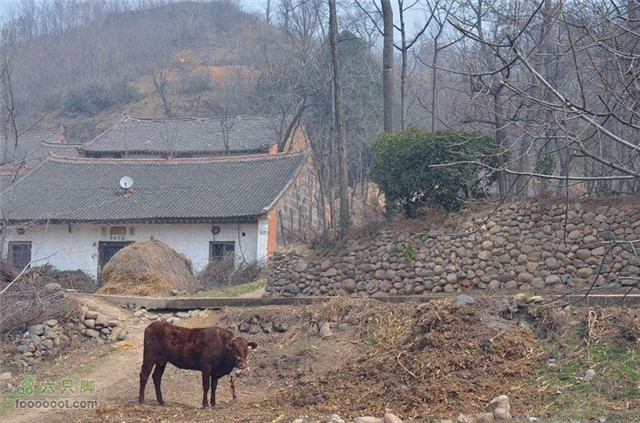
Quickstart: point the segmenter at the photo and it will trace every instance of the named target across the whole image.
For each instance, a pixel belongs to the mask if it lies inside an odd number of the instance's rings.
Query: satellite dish
[[[133,183],[133,182],[132,178],[128,176],[125,176],[120,179],[120,187],[124,189],[128,189],[132,187]]]

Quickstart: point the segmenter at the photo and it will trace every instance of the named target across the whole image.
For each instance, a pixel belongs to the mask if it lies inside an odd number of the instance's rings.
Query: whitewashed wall
[[[268,219],[266,215],[259,218],[258,225],[257,250],[257,258],[258,262],[262,264],[266,263],[268,256]]]
[[[220,233],[214,236],[211,231],[212,224],[143,224],[111,225],[112,226],[127,226],[127,235],[110,236],[110,225],[88,224],[41,225],[36,227],[27,227],[24,234],[20,235],[14,230],[10,230],[7,235],[7,241],[32,241],[32,260],[48,258],[33,265],[40,265],[48,263],[60,270],[81,270],[95,278],[98,270],[98,242],[103,241],[145,241],[154,238],[166,243],[189,258],[193,264],[194,272],[199,272],[207,265],[209,257],[209,241],[235,241],[235,251],[236,261],[253,261],[266,256],[266,243],[267,233],[262,234],[259,241],[258,222],[252,223],[216,223],[221,229]],[[129,232],[133,227],[133,235]]]

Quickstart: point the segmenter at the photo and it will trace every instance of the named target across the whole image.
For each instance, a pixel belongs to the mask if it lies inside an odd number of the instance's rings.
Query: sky
[[[16,6],[19,2],[19,0],[0,0],[0,17],[4,17],[8,16],[14,11]]]

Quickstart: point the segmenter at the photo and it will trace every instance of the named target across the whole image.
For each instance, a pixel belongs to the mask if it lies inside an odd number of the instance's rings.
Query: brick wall
[[[268,215],[269,223],[269,253],[274,252],[277,248],[285,246],[291,243],[307,240],[309,235],[321,229],[322,225],[319,212],[319,203],[320,193],[317,180],[312,170],[311,162],[308,162]]]

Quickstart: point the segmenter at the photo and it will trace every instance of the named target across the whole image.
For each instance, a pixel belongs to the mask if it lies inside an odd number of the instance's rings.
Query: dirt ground
[[[288,377],[282,372],[310,371],[315,374],[327,373],[336,356],[346,359],[353,354],[353,345],[347,333],[321,342],[315,335],[315,331],[297,323],[303,311],[296,307],[272,307],[255,309],[208,311],[209,317],[193,317],[180,324],[187,327],[226,326],[236,324],[257,313],[263,316],[271,316],[290,327],[286,333],[242,335],[258,343],[259,347],[250,354],[249,361],[251,368],[243,373],[237,384],[239,401],[232,403],[228,376],[220,381],[217,393],[217,408],[200,410],[202,394],[200,373],[167,366],[162,382],[165,405],[160,407],[156,401],[151,378],[147,386],[145,405],[137,405],[138,377],[142,360],[142,336],[148,321],[140,322],[130,316],[128,312],[92,298],[90,307],[126,319],[130,334],[127,340],[132,346],[118,350],[114,347],[86,343],[72,351],[67,356],[56,359],[56,364],[35,371],[37,380],[55,379],[65,375],[73,375],[81,367],[80,374],[75,379],[95,380],[95,392],[89,396],[76,395],[70,398],[99,400],[98,410],[43,411],[39,410],[10,410],[0,420],[18,423],[39,421],[58,422],[84,422],[107,421],[133,422],[142,421],[190,421],[267,422],[299,415],[299,411],[283,406],[278,399],[279,393],[288,387]],[[278,405],[271,408],[265,404],[274,400]],[[280,319],[276,316],[287,316]]]
[[[236,328],[243,322],[273,322],[287,326],[286,332],[239,334],[260,345],[249,356],[250,369],[244,372],[237,383],[239,400],[232,403],[228,377],[220,381],[217,393],[218,405],[213,409],[200,410],[202,392],[200,373],[167,366],[162,383],[165,406],[157,405],[151,379],[147,385],[145,405],[137,405],[138,377],[142,356],[142,334],[148,322],[135,319],[128,312],[92,298],[91,307],[124,319],[131,333],[125,348],[87,343],[35,371],[38,380],[53,379],[66,375],[95,381],[95,390],[91,395],[75,396],[98,401],[98,409],[88,410],[50,411],[6,409],[0,420],[14,422],[145,422],[287,422],[306,416],[312,421],[324,421],[334,411],[346,419],[362,415],[379,415],[388,408],[406,421],[432,421],[438,418],[455,418],[459,412],[478,412],[492,397],[502,394],[510,395],[515,416],[541,415],[543,390],[536,382],[536,367],[548,358],[539,348],[535,337],[521,319],[509,314],[517,310],[511,300],[493,300],[459,307],[447,299],[425,304],[385,304],[372,300],[337,299],[328,303],[309,306],[279,306],[208,311],[208,317],[193,317],[180,323],[186,327],[218,326]],[[333,335],[325,339],[318,337],[318,326],[324,322],[331,322]]]

